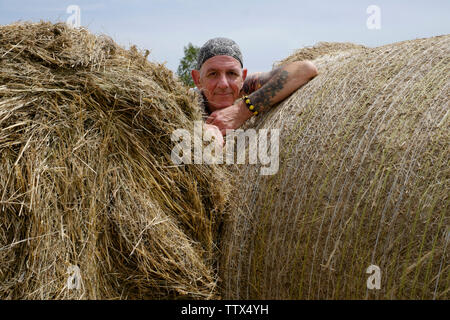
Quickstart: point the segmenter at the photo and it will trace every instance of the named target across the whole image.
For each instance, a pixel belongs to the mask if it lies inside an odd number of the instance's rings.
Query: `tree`
[[[184,47],[184,57],[180,60],[180,64],[177,70],[177,74],[181,81],[190,87],[194,87],[195,85],[192,79],[191,74],[191,70],[196,68],[197,56],[198,52],[200,48],[193,45],[190,43]]]

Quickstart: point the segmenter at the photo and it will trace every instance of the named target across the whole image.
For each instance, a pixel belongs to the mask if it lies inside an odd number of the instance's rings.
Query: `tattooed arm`
[[[246,95],[248,95],[261,88],[264,84],[268,82],[273,75],[274,71],[270,72],[262,72],[254,73],[248,76],[247,77],[244,82],[243,86],[240,92],[241,96]]]
[[[317,70],[313,63],[309,61],[298,61],[278,68],[270,72],[252,74],[245,80],[242,91],[243,95],[248,95],[252,103],[262,112],[267,111],[270,107],[284,99],[301,86],[317,75]]]
[[[270,72],[253,74],[248,76],[244,83],[241,91],[241,95],[248,95],[252,103],[259,112],[265,112],[271,107],[284,99],[301,86],[309,81],[318,74],[317,70],[313,63],[309,61],[296,61],[273,70]],[[227,129],[234,129],[238,128],[253,115],[241,99],[232,106],[213,112],[207,120],[207,123],[216,125],[224,135]]]

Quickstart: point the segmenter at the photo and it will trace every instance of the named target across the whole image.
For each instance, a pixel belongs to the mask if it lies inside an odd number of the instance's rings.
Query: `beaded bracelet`
[[[258,113],[258,112],[255,107],[251,102],[248,96],[245,96],[242,98],[249,110],[255,115],[259,114]]]

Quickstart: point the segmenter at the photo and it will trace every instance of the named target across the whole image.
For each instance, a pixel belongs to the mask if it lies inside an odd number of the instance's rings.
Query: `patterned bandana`
[[[197,63],[197,70],[199,70],[205,61],[215,56],[221,55],[225,55],[230,56],[234,58],[239,61],[243,68],[242,55],[238,45],[232,40],[227,38],[218,37],[220,38],[214,38],[207,41],[201,48],[198,54]]]

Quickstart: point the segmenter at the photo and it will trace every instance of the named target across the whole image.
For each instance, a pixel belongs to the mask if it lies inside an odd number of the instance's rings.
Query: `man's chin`
[[[213,107],[215,109],[220,109],[225,108],[234,104],[234,99],[226,98],[228,99],[216,99],[213,101],[211,102],[210,100],[210,103]]]

